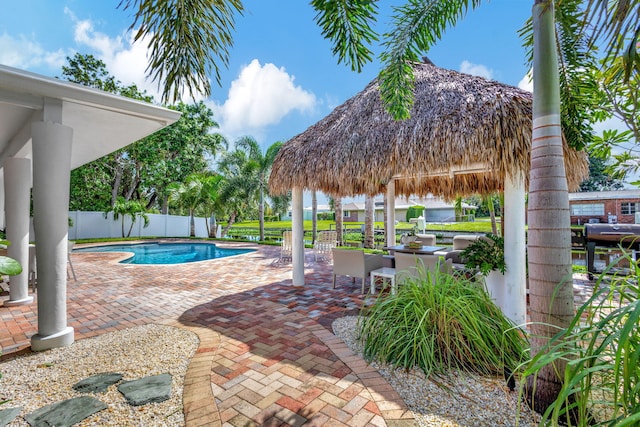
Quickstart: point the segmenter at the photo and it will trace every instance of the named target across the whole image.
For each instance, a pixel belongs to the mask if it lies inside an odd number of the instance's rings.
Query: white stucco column
[[[31,179],[31,159],[10,157],[4,161],[4,182],[6,226],[6,236],[10,243],[7,249],[7,255],[20,263],[23,269],[21,274],[10,277],[10,298],[4,302],[4,306],[12,306],[28,304],[33,302],[33,296],[28,296],[29,256],[30,201]]]
[[[387,185],[387,189],[385,197],[387,198],[386,202],[387,212],[387,220],[388,222],[387,227],[386,246],[393,246],[396,244],[395,237],[395,180],[391,179]]]
[[[526,323],[526,252],[525,229],[525,184],[524,173],[520,172],[513,177],[507,177],[505,181],[504,196],[504,204],[505,216],[503,233],[505,245],[505,261],[506,267],[504,293],[499,296],[500,305],[505,315],[518,325]]]
[[[292,188],[292,255],[293,277],[293,286],[304,286],[304,237],[303,206],[303,190],[299,187]]]
[[[67,326],[66,284],[69,192],[70,186],[70,166],[73,129],[58,123],[44,122],[34,122],[32,126],[34,223],[36,246],[38,289],[38,333],[31,338],[31,346],[34,351],[39,351],[69,345],[74,342],[74,331],[72,327]]]

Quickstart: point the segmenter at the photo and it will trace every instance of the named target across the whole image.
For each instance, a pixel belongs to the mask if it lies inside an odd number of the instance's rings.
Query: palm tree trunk
[[[230,214],[229,219],[227,225],[222,229],[221,233],[221,237],[225,237],[227,233],[231,227],[235,222],[236,217],[238,212],[234,211]]]
[[[190,237],[195,237],[195,222],[194,211],[193,209],[189,209],[190,221]]]
[[[343,243],[343,218],[342,201],[340,197],[335,197],[334,200],[335,220],[336,224],[337,240],[337,245],[342,247]]]
[[[498,235],[497,231],[497,227],[495,213],[495,209],[493,195],[488,195],[486,198],[487,207],[489,211],[490,215],[491,224],[492,230],[492,234],[497,235]]]
[[[264,228],[264,191],[261,187],[259,197],[259,239],[260,241],[264,241],[264,233],[265,235]]]
[[[312,195],[311,193],[312,199],[312,243],[315,243],[317,232],[317,195],[315,191],[312,191]]]
[[[530,289],[531,343],[532,356],[540,352],[551,337],[569,324],[574,315],[571,269],[569,204],[561,134],[559,83],[553,9],[553,0],[535,0],[533,11],[534,49],[534,82],[533,127],[528,214],[529,225],[528,238],[528,256]],[[543,412],[558,396],[566,362],[543,368],[535,380],[527,378],[527,399],[537,412]]]
[[[364,236],[363,247],[366,248],[373,249],[375,245],[374,244],[374,201],[373,196],[366,195],[365,198],[365,213]]]
[[[208,228],[207,226],[208,236],[211,238],[216,238],[217,224],[215,213],[212,213],[208,222]]]

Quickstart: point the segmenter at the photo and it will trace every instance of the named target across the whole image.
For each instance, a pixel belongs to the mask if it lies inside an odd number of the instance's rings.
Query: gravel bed
[[[518,405],[518,393],[509,391],[503,378],[490,378],[467,375],[452,376],[449,393],[424,376],[421,370],[406,371],[402,369],[395,369],[374,362],[370,363],[389,383],[400,395],[411,410],[420,426],[514,426],[525,427],[538,425],[536,414],[532,414],[524,405]],[[362,345],[356,338],[356,315],[336,319],[332,325],[334,334],[341,338],[354,352],[362,355]]]
[[[107,404],[108,408],[93,415],[77,425],[82,426],[184,426],[182,395],[184,377],[190,361],[198,346],[197,334],[178,328],[151,324],[105,334],[75,342],[71,346],[30,354],[0,363],[0,401],[8,400],[0,409],[23,406],[22,414],[8,426],[29,426],[22,416],[46,405],[82,395],[71,388],[75,383],[92,375],[104,372],[115,372],[123,374],[123,380],[135,380],[146,376],[168,373],[172,375],[172,387],[171,398],[167,401],[135,407],[128,405],[114,384],[105,394],[89,394]]]

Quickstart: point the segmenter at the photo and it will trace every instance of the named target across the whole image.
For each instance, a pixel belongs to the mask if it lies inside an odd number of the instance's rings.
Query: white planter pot
[[[485,287],[491,298],[500,309],[504,312],[505,275],[497,270],[492,270],[489,275],[485,277]]]

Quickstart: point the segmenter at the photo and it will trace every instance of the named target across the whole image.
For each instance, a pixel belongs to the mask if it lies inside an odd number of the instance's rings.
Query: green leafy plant
[[[527,357],[528,343],[523,333],[506,317],[478,284],[464,278],[440,272],[422,271],[417,278],[406,279],[395,294],[381,294],[373,305],[363,309],[358,325],[359,336],[365,346],[363,352],[366,360],[375,360],[407,369],[419,368],[429,375],[444,377],[454,369],[481,374],[502,374],[505,368],[512,372]]]
[[[19,262],[9,257],[5,256],[0,256],[0,275],[19,275],[22,271],[22,267]],[[5,250],[7,246],[10,245],[10,242],[6,240],[0,240],[0,248]]]
[[[490,233],[485,236],[478,239],[462,251],[461,258],[468,269],[478,269],[486,277],[491,271],[496,270],[505,273],[506,267],[504,256],[504,239],[500,236]]]
[[[557,425],[565,422],[569,417],[573,426],[636,426],[640,424],[640,327],[640,313],[639,288],[640,270],[628,252],[607,267],[598,278],[592,296],[577,311],[569,327],[558,332],[539,353],[522,368],[522,376],[532,376],[534,383],[538,373],[544,366],[561,360],[568,362],[563,378],[563,385],[558,397],[543,415],[541,425]],[[631,264],[631,274],[622,277],[614,274],[623,259]]]

